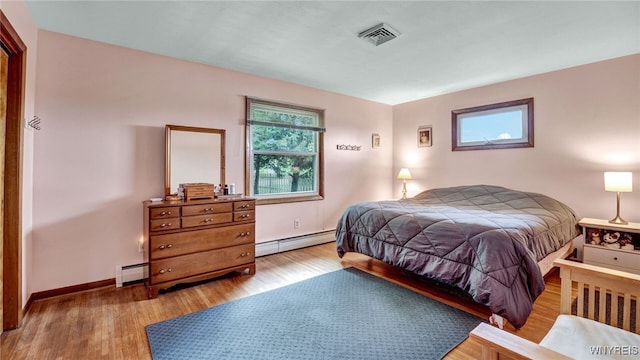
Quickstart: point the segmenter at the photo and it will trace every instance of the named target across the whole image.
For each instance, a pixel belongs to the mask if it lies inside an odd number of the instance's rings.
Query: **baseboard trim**
[[[60,288],[37,292],[32,293],[27,302],[23,311],[26,314],[29,310],[35,301],[58,296],[64,295],[110,286],[114,286],[116,282],[114,278],[87,283],[81,284]]]
[[[264,256],[273,254],[302,248],[326,243],[335,241],[335,230],[324,231],[287,238],[280,239],[256,244],[256,257]]]

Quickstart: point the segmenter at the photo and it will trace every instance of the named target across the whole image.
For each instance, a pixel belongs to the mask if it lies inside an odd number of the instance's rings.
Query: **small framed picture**
[[[417,135],[418,147],[431,147],[432,145],[432,126],[422,126],[418,128]]]
[[[380,146],[380,135],[376,133],[373,133],[372,136],[372,148],[379,148]]]

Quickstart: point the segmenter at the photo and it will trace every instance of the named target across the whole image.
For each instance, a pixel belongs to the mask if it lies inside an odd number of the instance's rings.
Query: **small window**
[[[247,98],[247,130],[246,134],[247,150],[245,193],[256,198],[258,204],[319,200],[323,198],[323,130],[323,110],[253,98]]]
[[[452,111],[452,151],[509,148],[534,147],[533,126],[533,98],[518,100]]]

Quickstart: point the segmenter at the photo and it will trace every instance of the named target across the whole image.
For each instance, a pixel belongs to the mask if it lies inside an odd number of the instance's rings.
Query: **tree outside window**
[[[314,200],[322,199],[322,168],[323,110],[252,98],[247,98],[247,134],[246,193],[257,198],[258,204]]]

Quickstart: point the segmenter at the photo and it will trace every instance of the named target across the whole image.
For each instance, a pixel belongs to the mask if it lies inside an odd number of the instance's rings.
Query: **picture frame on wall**
[[[417,131],[417,139],[418,147],[431,147],[432,145],[432,126],[420,126]]]
[[[380,135],[376,133],[373,133],[372,136],[372,148],[379,148],[380,146]]]

